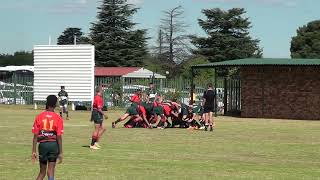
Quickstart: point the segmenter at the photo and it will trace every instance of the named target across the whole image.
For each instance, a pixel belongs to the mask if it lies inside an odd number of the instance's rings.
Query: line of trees
[[[227,10],[223,10],[218,8],[208,9],[202,9],[205,19],[198,19],[198,24],[206,34],[203,36],[190,35],[186,30],[188,25],[184,20],[184,10],[182,6],[179,6],[163,11],[163,16],[159,22],[157,39],[156,44],[152,46],[147,44],[147,29],[139,29],[135,26],[138,24],[132,21],[132,17],[139,9],[132,4],[128,4],[126,0],[103,0],[98,8],[97,20],[91,23],[90,33],[86,37],[81,29],[76,27],[67,27],[57,39],[57,44],[76,44],[94,44],[96,51],[96,66],[143,66],[151,70],[161,73],[169,72],[171,77],[181,75],[186,78],[190,77],[190,74],[186,73],[190,70],[190,66],[195,64],[254,57],[258,58],[262,57],[262,49],[259,45],[259,39],[255,39],[251,37],[249,31],[252,26],[250,20],[246,16],[246,11],[242,8],[234,8]],[[302,27],[297,30],[297,36],[292,38],[291,47],[291,54],[292,58],[320,58],[320,21],[313,21]],[[32,64],[32,53],[26,52],[18,52],[13,55],[0,55],[0,65],[28,65]],[[212,74],[206,71],[202,71],[195,75],[202,77],[206,74]],[[17,60],[22,57],[25,60]]]
[[[148,46],[147,41],[147,30],[136,28],[137,23],[132,21],[132,17],[139,9],[125,0],[103,0],[101,4],[98,8],[97,20],[91,24],[89,36],[84,38],[80,28],[67,28],[58,39],[58,44],[74,44],[75,37],[83,42],[95,45],[96,53],[96,65],[101,66],[144,66],[149,69],[160,73],[164,73],[169,70],[169,76],[173,77],[179,75],[186,77],[190,77],[189,70],[191,65],[199,63],[215,62],[219,61],[250,57],[262,57],[262,51],[259,45],[259,40],[250,37],[249,32],[251,25],[249,19],[245,17],[245,10],[240,8],[236,8],[225,11],[220,9],[206,9],[202,11],[206,18],[198,20],[199,24],[207,35],[203,37],[192,35],[187,32],[188,25],[185,21],[183,6],[179,6],[163,11],[163,17],[159,20],[157,43],[153,46]],[[213,74],[211,73],[199,73],[199,76],[205,74]]]

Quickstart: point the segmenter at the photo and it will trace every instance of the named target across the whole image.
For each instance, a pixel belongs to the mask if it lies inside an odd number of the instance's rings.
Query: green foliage
[[[62,35],[59,36],[57,40],[57,44],[60,45],[67,45],[74,44],[74,36],[76,36],[77,45],[78,44],[88,44],[90,40],[89,39],[88,37],[83,36],[83,31],[82,33],[81,28],[77,28],[69,27],[70,28],[66,28],[63,32]]]
[[[245,11],[243,8],[234,8],[227,11],[222,10],[218,8],[214,9],[205,9],[201,12],[206,16],[207,20],[199,19],[199,24],[206,33],[208,37],[201,37],[191,36],[192,42],[197,48],[194,52],[194,54],[198,54],[207,57],[210,62],[216,62],[220,61],[238,59],[252,57],[262,57],[262,50],[258,46],[259,40],[255,39],[252,39],[249,35],[250,24],[249,19],[244,17]]]
[[[203,56],[195,56],[186,61],[181,64],[181,75],[183,78],[184,79],[192,79],[191,66],[199,64],[205,64],[210,62]],[[212,81],[214,78],[214,70],[212,69],[197,69],[196,71],[195,69],[194,80],[196,82],[212,82]]]
[[[12,55],[6,54],[0,54],[0,66],[5,66],[14,65],[18,66],[23,65],[33,65],[33,54],[32,52],[22,51],[18,51],[20,52],[16,52]]]
[[[122,83],[118,82],[114,83],[111,85],[112,93],[114,93],[118,94],[122,96],[122,91],[123,93],[122,88]]]
[[[182,95],[179,91],[174,91],[176,92],[167,91],[169,92],[163,93],[164,98],[167,100],[176,101],[181,99]]]
[[[320,20],[316,20],[318,21],[313,21],[308,23],[308,24],[301,27],[297,30],[297,36],[293,37],[291,43],[291,47],[290,49],[292,58],[320,58]]]
[[[95,45],[96,52],[95,56],[96,64],[99,66],[143,66],[143,57],[147,54],[146,45],[146,30],[135,30],[134,27],[136,24],[131,21],[132,16],[136,13],[138,9],[134,7],[130,4],[127,4],[125,0],[103,0],[101,6],[97,8],[99,11],[97,17],[98,18],[97,22],[92,23],[91,32],[90,36],[93,44]]]
[[[147,69],[160,74],[165,75],[165,74],[167,70],[165,67],[165,64],[157,58],[152,56],[146,56],[146,58],[144,58],[144,67]]]

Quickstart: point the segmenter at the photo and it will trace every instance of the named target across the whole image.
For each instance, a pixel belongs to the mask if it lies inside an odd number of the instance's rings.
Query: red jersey
[[[95,109],[102,109],[104,105],[102,96],[98,95],[97,94],[94,98],[93,107]]]
[[[170,106],[167,104],[163,104],[162,107],[163,107],[164,113],[166,116],[170,116],[171,114],[171,110],[172,110]]]
[[[134,94],[131,99],[130,101],[134,103],[140,104],[141,100],[139,96],[136,94]]]
[[[144,106],[139,106],[139,114],[146,116],[147,114],[146,110]]]
[[[32,129],[32,133],[36,135],[38,135],[38,142],[49,142],[56,141],[57,136],[61,136],[63,133],[64,129],[63,125],[63,121],[61,117],[54,112],[49,111],[45,111],[41,113],[35,118],[34,124]]]

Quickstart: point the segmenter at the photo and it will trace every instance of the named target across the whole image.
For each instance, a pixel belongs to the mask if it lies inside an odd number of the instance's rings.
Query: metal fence
[[[190,92],[191,84],[191,80],[182,78],[170,79],[145,79],[131,78],[109,77],[95,77],[95,86],[102,86],[104,90],[104,100],[105,104],[108,108],[113,107],[125,107],[129,105],[129,100],[138,88],[143,91],[147,90],[150,82],[153,82],[158,92],[167,99],[176,99],[183,103],[188,104],[191,98]],[[0,73],[0,104],[17,104],[28,105],[33,104],[33,73],[26,71],[18,71],[14,72],[10,72]],[[214,84],[214,79],[203,81],[194,81],[194,99],[196,104],[200,104],[204,92],[209,82],[216,85],[218,111],[221,113],[228,112],[237,112],[241,110],[241,82],[237,79],[229,79],[217,78],[217,82]]]
[[[19,105],[33,104],[33,73],[28,71],[16,71],[14,72],[0,72],[0,103],[3,104],[21,104]]]
[[[96,87],[100,86],[104,87],[104,99],[106,104],[110,107],[115,106],[120,106],[124,107],[129,104],[129,100],[132,95],[140,88],[143,92],[149,88],[149,83],[152,82],[154,83],[155,87],[160,94],[167,99],[176,99],[183,103],[188,104],[191,97],[190,92],[191,84],[191,80],[189,79],[178,78],[174,79],[146,79],[124,78],[97,77],[95,85]],[[206,82],[199,82],[195,83],[194,95],[196,103],[199,103],[203,94],[206,89],[208,81]],[[219,80],[217,83],[217,91],[221,100],[223,99],[223,80]]]

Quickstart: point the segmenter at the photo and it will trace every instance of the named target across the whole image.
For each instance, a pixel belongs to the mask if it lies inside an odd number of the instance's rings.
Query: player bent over
[[[125,114],[120,117],[120,118],[113,122],[112,123],[112,128],[115,128],[117,123],[118,123],[125,120],[126,119],[130,116],[132,120],[139,121],[141,118],[138,113],[139,111],[138,107],[141,103],[141,91],[140,89],[135,92],[135,94],[131,97],[130,101],[132,102],[131,105],[127,110]]]
[[[103,123],[104,115],[105,117],[103,110],[102,112],[103,105],[102,90],[101,88],[97,88],[95,98],[94,96],[93,108],[91,117],[91,121],[95,122],[94,123],[94,128],[95,128],[92,134],[92,140],[90,145],[90,149],[92,149],[96,150],[101,148],[101,147],[98,143],[102,136],[106,130],[106,129]]]
[[[57,114],[54,111],[57,101],[57,97],[54,95],[49,95],[46,100],[46,110],[38,115],[35,119],[34,124],[32,130],[33,135],[34,133],[32,148],[32,160],[34,163],[37,158],[37,154],[36,147],[37,143],[39,143],[38,149],[39,157],[40,171],[38,175],[37,180],[43,180],[47,173],[48,180],[54,180],[54,173],[57,159],[59,159],[59,163],[61,163],[63,158],[62,143],[63,125],[63,121],[61,117]]]
[[[138,105],[134,104],[136,105],[131,105],[127,110],[125,114],[123,114],[120,118],[113,122],[112,123],[112,128],[115,128],[118,123],[123,121],[127,119],[129,117],[130,117],[130,121],[137,122],[142,120],[144,119],[139,116],[139,105]]]
[[[67,104],[68,106],[68,94],[65,90],[65,87],[63,86],[61,86],[61,91],[58,93],[59,99],[60,112],[60,116],[63,117],[63,113],[65,113],[67,116],[67,118],[65,119],[69,120],[69,116],[68,109]]]

